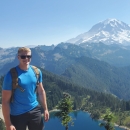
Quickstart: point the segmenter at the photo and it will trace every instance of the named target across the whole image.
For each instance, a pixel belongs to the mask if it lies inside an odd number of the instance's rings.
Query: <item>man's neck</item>
[[[19,68],[22,70],[28,70],[29,66],[30,65],[23,65],[19,64]]]

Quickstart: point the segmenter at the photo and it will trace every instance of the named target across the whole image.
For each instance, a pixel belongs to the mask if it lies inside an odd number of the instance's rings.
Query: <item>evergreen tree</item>
[[[105,128],[107,130],[115,130],[114,127],[113,123],[114,115],[113,116],[112,111],[111,113],[109,109],[107,109],[106,114],[103,115],[103,121],[105,122],[100,123],[100,126]]]
[[[56,108],[59,110],[55,115],[56,116],[61,120],[63,126],[65,126],[65,130],[68,130],[70,122],[71,123],[73,123],[73,120],[71,116],[69,116],[70,112],[74,111],[73,110],[73,106],[72,103],[73,103],[71,99],[71,96],[67,93],[63,93],[64,95],[63,99],[59,102]]]

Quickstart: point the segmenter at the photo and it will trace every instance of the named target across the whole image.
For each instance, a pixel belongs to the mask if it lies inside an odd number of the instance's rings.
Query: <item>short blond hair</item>
[[[22,47],[18,49],[18,54],[20,54],[22,52],[31,52],[31,49],[26,47]]]

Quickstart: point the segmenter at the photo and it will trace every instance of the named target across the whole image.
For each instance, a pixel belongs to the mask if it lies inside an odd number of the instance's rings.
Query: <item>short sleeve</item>
[[[10,72],[9,72],[5,75],[2,87],[2,90],[12,90],[12,78]]]
[[[42,73],[40,69],[39,70],[39,83],[43,82],[42,81]]]

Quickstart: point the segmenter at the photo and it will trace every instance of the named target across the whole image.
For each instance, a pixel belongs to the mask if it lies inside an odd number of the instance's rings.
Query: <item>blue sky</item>
[[[75,0],[1,0],[0,3],[0,47],[4,48],[7,47],[11,47],[33,45],[48,45],[57,44],[63,42],[80,34],[86,32],[95,24],[108,18],[115,18],[128,24],[130,24],[130,0]]]

